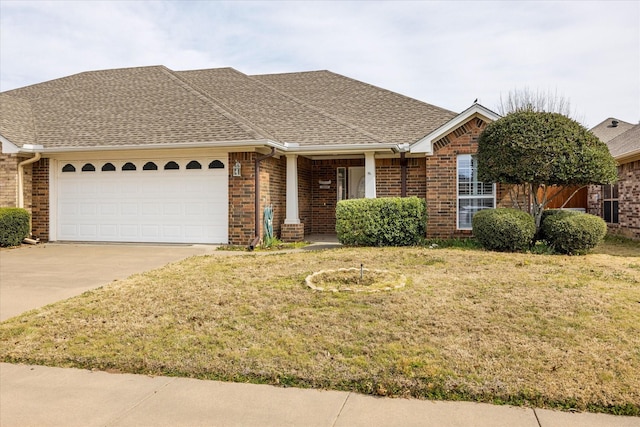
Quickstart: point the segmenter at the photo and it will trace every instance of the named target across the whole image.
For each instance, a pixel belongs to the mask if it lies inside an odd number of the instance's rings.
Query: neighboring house
[[[335,234],[335,207],[338,200],[363,197],[417,196],[427,200],[428,214],[427,234],[431,237],[469,236],[474,212],[496,206],[498,186],[477,182],[477,138],[487,123],[500,117],[477,103],[459,114],[327,71],[248,76],[230,68],[175,72],[163,66],[153,66],[88,72],[0,93],[0,139],[3,145],[0,160],[0,206],[23,206],[32,212],[33,234],[45,241],[171,242],[248,244],[261,235],[262,212],[266,205],[274,206],[273,232],[286,241],[302,240],[306,234]]]
[[[640,239],[640,123],[636,125],[612,118],[608,118],[593,128],[592,132],[608,145],[610,153],[618,163],[618,182],[612,185],[590,186],[588,200],[590,213],[600,216],[607,222],[610,231],[631,238]]]

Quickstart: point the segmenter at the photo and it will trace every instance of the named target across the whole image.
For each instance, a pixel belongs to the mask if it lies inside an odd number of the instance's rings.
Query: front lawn
[[[495,253],[478,250],[411,248],[347,248],[327,251],[278,254],[218,254],[193,258],[124,280],[0,323],[0,360],[127,372],[346,390],[378,395],[489,402],[640,415],[640,251],[612,255],[599,253],[582,257]],[[406,287],[388,292],[316,292],[305,286],[305,276],[321,270],[354,267],[389,270],[406,275]]]

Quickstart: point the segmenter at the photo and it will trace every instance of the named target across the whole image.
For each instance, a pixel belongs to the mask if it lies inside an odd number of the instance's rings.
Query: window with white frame
[[[458,229],[472,229],[472,218],[474,214],[481,210],[495,208],[495,185],[492,183],[485,183],[478,181],[477,174],[477,160],[475,156],[469,155],[459,155],[457,159],[457,225]]]
[[[619,218],[618,214],[619,206],[618,184],[611,185],[603,185],[603,218],[606,223],[615,224],[619,223]]]

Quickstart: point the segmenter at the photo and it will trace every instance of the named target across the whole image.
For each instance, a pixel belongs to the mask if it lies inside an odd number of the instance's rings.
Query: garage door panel
[[[100,206],[100,215],[105,216],[116,216],[118,213],[118,204],[116,203],[101,203]]]
[[[117,224],[101,224],[99,233],[100,235],[110,239],[117,239],[118,235],[118,228]]]
[[[80,238],[85,239],[94,239],[98,237],[98,232],[97,234],[98,226],[94,224],[81,224],[78,228],[78,234]]]
[[[177,161],[183,169],[173,170],[142,171],[143,162],[136,162],[137,171],[124,171],[118,166],[116,171],[101,172],[102,162],[93,162],[96,172],[58,173],[58,240],[146,242],[226,243],[228,234],[228,209],[227,170],[184,170],[187,161]],[[85,162],[75,162],[77,172]],[[201,159],[202,165],[208,165],[212,160]],[[155,163],[164,165],[166,161],[159,160]]]

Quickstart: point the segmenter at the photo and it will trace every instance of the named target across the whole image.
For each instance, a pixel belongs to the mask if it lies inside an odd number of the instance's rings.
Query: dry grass
[[[406,248],[345,249],[306,253],[196,257],[118,282],[10,320],[0,324],[0,360],[140,373],[171,375],[359,391],[364,393],[437,399],[460,399],[640,415],[640,251],[624,256],[597,254],[579,257],[495,253],[473,250]],[[305,277],[315,271],[359,266],[362,262],[366,268],[392,270],[406,275],[409,280],[405,289],[380,293],[317,293],[304,286]]]

